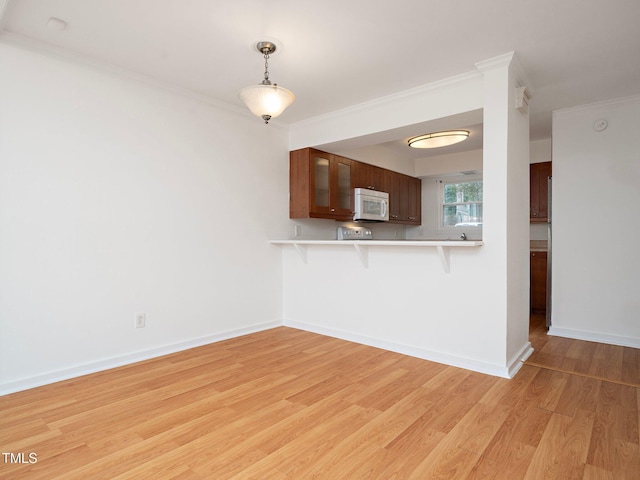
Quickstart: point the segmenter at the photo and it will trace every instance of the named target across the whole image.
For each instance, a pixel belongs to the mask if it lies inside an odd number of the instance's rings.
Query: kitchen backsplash
[[[297,219],[291,221],[291,226],[289,239],[313,240],[335,240],[337,236],[337,228],[341,226],[365,226],[373,231],[373,239],[378,240],[402,240],[406,239],[406,231],[407,227],[403,225],[387,223],[353,222],[337,222],[333,220],[321,219]]]

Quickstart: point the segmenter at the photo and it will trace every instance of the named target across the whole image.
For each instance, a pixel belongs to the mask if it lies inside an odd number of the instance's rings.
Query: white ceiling
[[[59,0],[0,0],[0,40],[21,42],[72,55],[79,59],[126,70],[177,86],[224,103],[241,107],[236,93],[244,86],[262,81],[264,60],[254,47],[258,40],[273,40],[279,48],[269,61],[271,79],[296,93],[296,102],[277,120],[292,123],[474,70],[476,63],[514,50],[529,78],[534,95],[531,105],[531,140],[551,137],[551,110],[640,93],[640,0],[325,0],[321,2],[298,0]],[[46,27],[49,17],[57,17],[68,24],[64,31]],[[478,126],[454,125],[459,128]]]

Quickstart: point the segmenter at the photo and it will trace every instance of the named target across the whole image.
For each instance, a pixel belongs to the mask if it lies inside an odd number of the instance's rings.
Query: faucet
[[[467,237],[465,233],[464,232],[460,235],[460,239],[464,241],[465,240],[467,240]]]

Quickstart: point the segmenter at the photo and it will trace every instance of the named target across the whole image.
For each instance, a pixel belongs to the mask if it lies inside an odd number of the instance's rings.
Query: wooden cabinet
[[[389,192],[389,207],[390,211],[389,220],[392,223],[399,223],[417,225],[421,225],[421,179],[389,171],[385,172],[383,190]]]
[[[327,218],[346,221],[353,219],[353,161],[345,158],[310,148],[290,152],[290,218]]]
[[[402,200],[401,175],[393,171],[385,170],[383,178],[383,191],[389,192],[389,221],[392,223],[402,223]]]
[[[405,223],[417,225],[421,225],[421,180],[415,177],[405,176],[404,175],[402,192],[404,205],[404,211],[406,212],[405,219]]]
[[[535,163],[530,165],[530,223],[544,223],[548,222],[548,179],[552,174],[552,162]]]
[[[530,310],[532,314],[537,314],[544,315],[546,312],[546,300],[547,278],[547,252],[541,251],[532,251],[530,254]]]
[[[414,225],[421,225],[421,180],[417,178],[310,148],[290,152],[290,218],[325,218],[346,221],[353,220],[354,207],[353,188],[368,188],[389,193],[390,222]]]
[[[384,179],[385,169],[372,165],[354,161],[355,166],[354,171],[354,188],[365,188],[380,191],[386,191],[384,188]]]

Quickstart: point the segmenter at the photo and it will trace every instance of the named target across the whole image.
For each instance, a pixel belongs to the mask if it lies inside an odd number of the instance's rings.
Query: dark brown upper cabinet
[[[552,162],[543,162],[539,163],[534,163],[530,165],[530,223],[544,223],[548,222],[548,178],[552,176]]]
[[[354,210],[353,197],[353,174],[354,166],[352,160],[310,148],[306,148],[290,152],[290,218],[326,218],[347,221],[352,219]]]
[[[391,171],[380,167],[349,159],[311,148],[305,148],[290,152],[290,218],[324,218],[342,221],[353,220],[354,208],[353,188],[366,188],[389,193],[390,222],[414,225],[421,225],[421,179]]]

